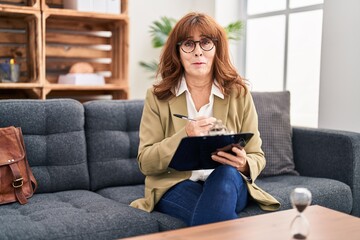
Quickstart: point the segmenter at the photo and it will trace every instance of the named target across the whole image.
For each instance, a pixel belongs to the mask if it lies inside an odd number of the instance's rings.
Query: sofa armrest
[[[353,194],[353,204],[352,215],[360,216],[360,133],[342,131],[325,129],[307,128],[293,127],[293,148],[295,167],[299,174],[305,176],[318,177],[334,179],[342,182],[350,186]]]

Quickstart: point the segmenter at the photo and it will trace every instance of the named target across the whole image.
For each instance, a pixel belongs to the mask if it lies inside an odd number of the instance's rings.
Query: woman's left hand
[[[232,150],[233,154],[222,151],[220,151],[216,154],[213,154],[211,157],[213,160],[218,162],[224,164],[232,166],[242,173],[246,175],[246,177],[249,173],[249,168],[246,157],[246,151],[242,148],[233,147]]]

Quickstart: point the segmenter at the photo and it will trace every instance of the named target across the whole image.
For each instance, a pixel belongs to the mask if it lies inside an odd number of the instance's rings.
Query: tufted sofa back
[[[23,133],[27,156],[30,165],[38,184],[38,188],[36,193],[44,193],[78,189],[89,189],[89,178],[86,155],[86,146],[84,128],[84,110],[82,104],[77,101],[68,99],[60,100],[0,100],[0,127],[14,126],[21,127]]]
[[[115,186],[132,185],[144,183],[144,177],[140,171],[136,160],[139,142],[139,128],[144,101],[142,100],[110,100],[85,102],[84,104],[86,123],[85,125],[88,154],[88,160],[91,183],[91,190],[95,191],[102,188]]]

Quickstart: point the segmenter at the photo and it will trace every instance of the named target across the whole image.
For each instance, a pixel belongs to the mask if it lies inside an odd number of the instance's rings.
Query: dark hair
[[[213,64],[213,76],[221,86],[217,86],[223,91],[224,95],[229,95],[233,87],[237,90],[239,96],[242,88],[247,92],[247,89],[244,81],[237,72],[230,60],[229,53],[228,40],[224,28],[219,25],[213,18],[205,14],[192,12],[186,15],[178,21],[170,33],[166,43],[163,48],[157,72],[157,77],[161,76],[161,80],[153,85],[154,87],[154,94],[161,100],[167,100],[175,96],[174,90],[184,73],[184,69],[181,63],[178,43],[188,38],[190,33],[195,30],[199,31],[201,34],[209,37],[215,39],[216,51]]]

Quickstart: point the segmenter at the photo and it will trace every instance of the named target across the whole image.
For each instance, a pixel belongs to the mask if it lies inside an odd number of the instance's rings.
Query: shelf
[[[68,9],[63,9],[63,0],[0,0],[0,62],[7,61],[13,57],[20,66],[21,72],[19,82],[15,83],[0,83],[0,98],[12,96],[16,98],[36,98],[43,99],[68,96],[73,97],[87,95],[111,95],[113,99],[128,99],[128,89],[129,31],[128,0],[121,0],[121,14],[114,14],[90,12],[84,12]],[[79,62],[86,62],[91,64],[96,73],[104,76],[106,85],[96,86],[90,85],[86,86],[57,84],[59,75],[68,73],[72,65]]]
[[[88,12],[80,12],[75,10],[65,9],[52,9],[50,8],[43,11],[45,15],[51,15],[61,17],[67,17],[68,20],[81,20],[92,21],[101,22],[99,21],[106,22],[119,20],[123,20],[128,21],[128,16],[124,14],[108,14],[104,13]]]
[[[60,98],[58,97],[64,98],[68,97],[76,99],[82,102],[94,99],[104,98],[106,95],[111,97],[107,99],[128,99],[128,88],[127,84],[121,85],[112,84],[108,84],[101,86],[79,86],[64,84],[51,84],[44,87],[44,94],[46,94],[46,98]]]
[[[27,9],[16,10],[15,8],[5,8],[0,13],[0,62],[3,63],[11,59],[15,59],[16,63],[20,65],[20,72],[19,83],[40,83],[41,79],[40,66],[41,68],[41,16],[40,11],[38,11]]]
[[[43,86],[39,83],[0,83],[0,89],[24,89],[39,88]]]
[[[67,17],[65,18],[61,15],[47,15],[43,19],[43,36],[44,56],[46,81],[53,84],[57,83],[58,75],[68,73],[72,65],[78,62],[86,62],[92,65],[95,72],[104,76],[107,84],[115,84],[121,79],[127,82],[128,74],[128,23],[122,19],[112,20],[100,18],[92,18],[91,21],[82,18],[74,17]],[[70,12],[66,10],[63,12]]]
[[[82,85],[62,84],[47,84],[43,87],[45,88],[59,91],[74,90],[97,90],[101,91],[106,90],[115,90],[113,91],[122,90],[128,90],[128,86],[127,83],[123,83],[125,84],[115,84],[95,85]]]

